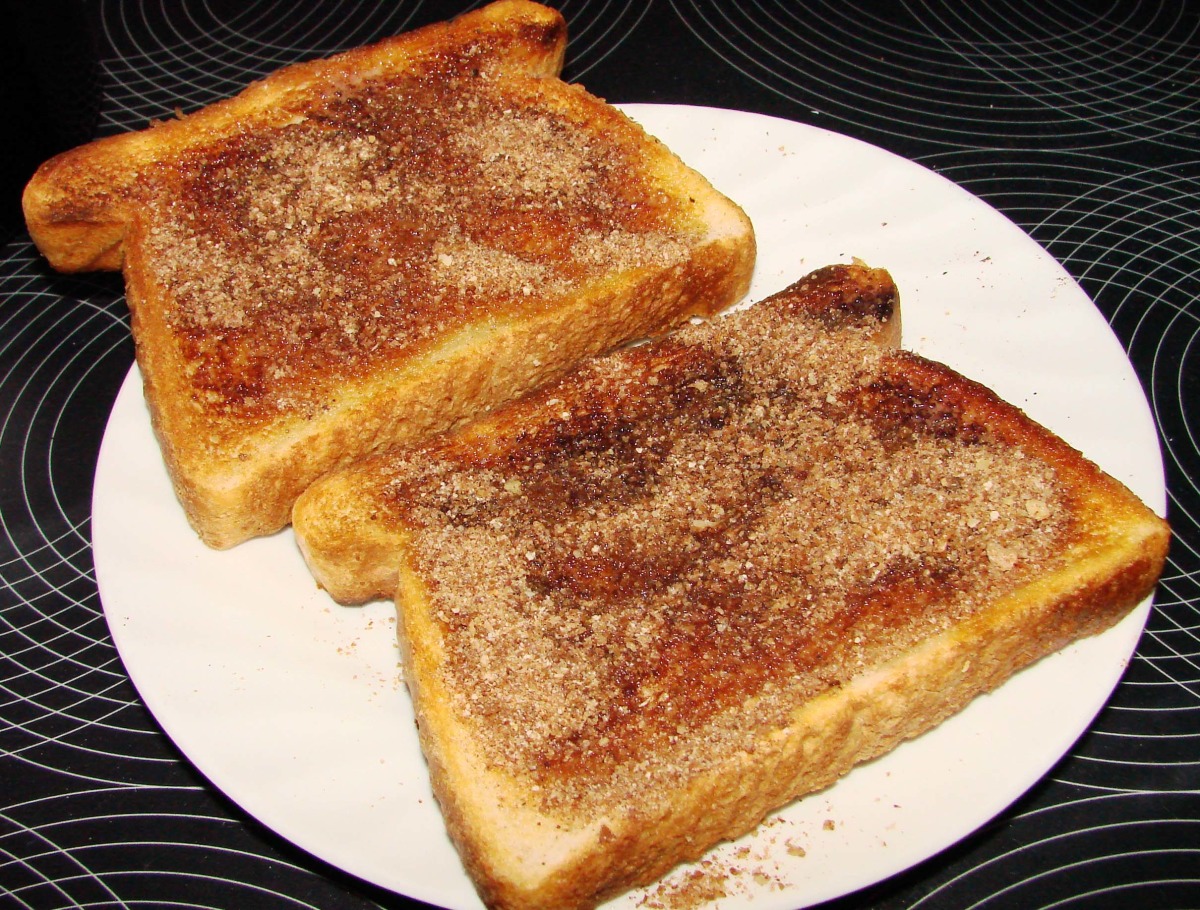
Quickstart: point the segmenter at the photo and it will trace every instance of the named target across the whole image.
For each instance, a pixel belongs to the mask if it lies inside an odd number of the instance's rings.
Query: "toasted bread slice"
[[[285,68],[226,101],[139,132],[103,139],[50,160],[34,177],[23,196],[29,231],[51,263],[59,269],[122,268],[150,413],[179,497],[201,538],[216,548],[284,527],[296,496],[315,478],[384,444],[410,442],[474,416],[558,374],[582,358],[729,305],[745,294],[754,260],[754,236],[746,214],[614,107],[559,79],[566,31],[560,14],[533,3],[505,0],[452,20],[330,58]]]
[[[432,451],[469,462],[479,453],[492,453],[509,446],[516,452],[575,447],[592,428],[601,433],[662,418],[666,396],[695,369],[695,354],[667,343],[582,364],[556,384],[548,385],[541,393],[432,444]],[[386,450],[342,470],[329,474],[298,499],[293,515],[297,541],[316,580],[337,602],[348,605],[395,596],[408,533],[403,501],[398,499],[395,478],[411,469],[393,450]],[[887,271],[857,266],[824,269],[809,276],[804,293],[789,296],[790,306],[802,308],[806,318],[833,331],[862,327],[876,346],[898,348],[901,335],[901,317],[896,287]],[[626,386],[639,363],[648,374],[643,385]],[[573,412],[568,422],[559,419],[559,410]],[[623,387],[613,391],[611,373]]]
[[[1108,627],[1151,592],[1166,555],[1168,528],[1127,489],[1016,408],[949,368],[894,348],[898,327],[894,289],[886,273],[855,265],[822,269],[766,302],[599,360],[454,434],[409,453],[381,454],[316,485],[296,503],[295,531],[320,580],[336,594],[352,600],[398,587],[401,650],[434,787],[454,841],[487,906],[496,908],[582,908],[660,875],[718,842],[750,831],[765,814],[928,729],[1041,656]]]

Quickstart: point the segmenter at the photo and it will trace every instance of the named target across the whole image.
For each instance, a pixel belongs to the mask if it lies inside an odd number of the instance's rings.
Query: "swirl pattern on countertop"
[[[1103,14],[1075,2],[957,4],[946,0],[885,5],[822,2],[800,5],[774,0],[727,4],[714,0],[670,0],[681,19],[709,49],[746,78],[819,117],[834,129],[849,129],[885,146],[898,139],[958,148],[999,147],[1090,149],[1147,141],[1186,152],[1196,147],[1198,91],[1195,52],[1200,24],[1184,3],[1110,4]]]
[[[832,902],[840,910],[876,908],[1200,906],[1200,659],[1200,50],[1200,11],[1179,0],[1110,0],[1099,10],[1072,0],[992,0],[966,5],[937,0],[898,3],[683,0],[567,0],[561,6],[572,26],[567,77],[598,86],[613,101],[665,98],[772,113],[842,132],[919,161],[991,203],[1041,243],[1089,293],[1126,349],[1149,398],[1160,435],[1175,537],[1169,563],[1141,644],[1107,707],[1069,755],[1015,807],[971,838],[891,880]],[[127,315],[117,277],[49,275],[26,237],[17,236],[0,253],[0,586],[0,906],[43,908],[154,905],[356,908],[416,906],[327,867],[263,828],[202,779],[158,728],[124,672],[101,611],[90,553],[90,485],[108,408],[133,358]],[[468,2],[358,0],[158,3],[105,0],[92,8],[101,67],[100,134],[115,133],[218,100],[281,65],[347,48],[480,5]]]

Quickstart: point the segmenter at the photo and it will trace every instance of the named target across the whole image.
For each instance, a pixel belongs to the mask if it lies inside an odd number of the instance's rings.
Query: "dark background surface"
[[[1175,536],[1172,555],[1136,656],[1108,706],[1070,754],[1017,804],[974,836],[909,872],[828,906],[850,908],[1200,907],[1200,462],[1196,405],[1200,390],[1200,63],[1200,6],[1176,2],[986,2],[721,3],[716,0],[656,0],[646,3],[573,1],[562,4],[572,35],[565,75],[610,100],[718,105],[786,117],[865,140],[925,165],[979,195],[1020,225],[1067,267],[1105,315],[1133,361],[1159,425]],[[133,357],[119,276],[50,274],[23,232],[17,206],[19,187],[36,163],[57,149],[216,101],[282,64],[325,54],[457,13],[475,4],[370,0],[285,2],[14,2],[0,34],[0,90],[6,116],[0,303],[0,905],[37,908],[134,906],[396,908],[416,905],[327,868],[263,828],[204,781],[164,736],[135,694],[109,637],[94,581],[89,534],[92,475],[109,408]]]

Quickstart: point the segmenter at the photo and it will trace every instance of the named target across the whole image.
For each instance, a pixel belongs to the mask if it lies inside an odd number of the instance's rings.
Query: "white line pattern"
[[[839,910],[882,908],[1200,906],[1200,813],[1200,200],[1200,12],[1181,0],[1111,0],[1102,8],[1071,0],[848,2],[563,0],[572,35],[567,76],[626,92],[616,101],[652,98],[745,107],[833,128],[921,161],[989,201],[1032,234],[1080,281],[1112,324],[1150,397],[1162,441],[1175,540],[1155,609],[1128,673],[1092,729],[1044,782],[985,832],[895,880],[833,902]],[[119,282],[110,277],[48,275],[29,243],[19,236],[0,253],[0,905],[33,908],[162,906],[363,908],[413,906],[325,867],[248,819],[196,774],[159,730],[128,681],[107,632],[95,587],[89,547],[91,477],[107,411],[133,355]],[[280,65],[336,51],[480,5],[429,0],[262,0],[239,5],[219,0],[101,0],[92,6],[101,53],[100,134],[119,132],[220,99]]]

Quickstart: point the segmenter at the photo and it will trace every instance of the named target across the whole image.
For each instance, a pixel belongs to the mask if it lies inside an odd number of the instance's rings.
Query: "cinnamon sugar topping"
[[[678,225],[687,223],[647,176],[638,143],[624,140],[638,128],[567,86],[566,103],[541,82],[476,73],[465,67],[369,83],[350,95],[334,95],[292,123],[248,132],[213,149],[194,152],[147,176],[143,199],[153,280],[167,289],[168,317],[182,343],[193,381],[214,411],[312,410],[321,406],[322,391],[488,313],[499,314],[547,305],[592,277],[645,266],[661,267],[683,261],[686,241]]]
[[[586,383],[560,385],[525,405],[518,444],[489,453],[469,440],[398,463],[391,489],[415,535],[412,556],[444,626],[448,679],[454,681],[460,713],[472,720],[492,762],[534,778],[547,805],[596,807],[618,799],[645,807],[673,784],[704,771],[710,756],[752,747],[763,725],[779,724],[797,701],[845,683],[1019,584],[1029,568],[1060,545],[1067,511],[1051,468],[975,426],[937,393],[912,385],[903,354],[883,352],[867,337],[877,326],[832,331],[770,302],[736,315],[736,332],[719,322],[686,327],[667,342],[614,355],[585,368]]]

